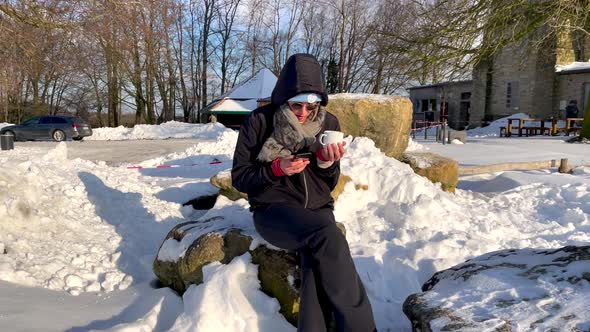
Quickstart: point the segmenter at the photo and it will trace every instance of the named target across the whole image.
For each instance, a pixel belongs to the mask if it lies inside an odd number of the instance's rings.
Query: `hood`
[[[322,100],[319,104],[326,106],[328,102],[328,96],[326,91],[324,79],[320,65],[316,58],[309,54],[295,54],[290,57],[283,67],[280,74],[271,96],[271,102],[275,105],[282,105],[289,99],[301,93],[315,93],[321,96]]]

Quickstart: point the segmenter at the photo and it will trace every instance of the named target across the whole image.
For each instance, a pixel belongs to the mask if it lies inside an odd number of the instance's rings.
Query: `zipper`
[[[305,172],[305,170],[302,172],[304,185],[305,193],[305,201],[304,208],[307,208],[308,200],[308,191],[306,179]]]

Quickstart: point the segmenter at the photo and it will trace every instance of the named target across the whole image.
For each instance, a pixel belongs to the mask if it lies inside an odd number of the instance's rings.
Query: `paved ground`
[[[73,159],[78,158],[95,161],[105,161],[110,164],[125,163],[135,163],[161,156],[171,153],[184,151],[189,147],[204,140],[192,139],[167,139],[165,140],[138,140],[116,141],[67,141],[68,155],[68,159]],[[15,142],[15,147],[21,146],[52,149],[59,143],[51,141],[29,141],[27,142]]]

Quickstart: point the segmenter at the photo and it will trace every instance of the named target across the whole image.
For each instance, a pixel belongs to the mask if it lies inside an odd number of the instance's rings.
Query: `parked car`
[[[65,115],[58,115],[54,116],[36,116],[29,119],[18,125],[5,126],[0,129],[0,135],[13,135],[15,141],[21,140],[52,139],[56,141],[63,141],[69,138],[76,140],[81,140],[85,137],[92,135],[92,130],[90,126],[78,117]]]

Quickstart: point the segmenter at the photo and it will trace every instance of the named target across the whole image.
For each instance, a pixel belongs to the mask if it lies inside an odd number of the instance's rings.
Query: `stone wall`
[[[590,85],[590,70],[589,72],[575,73],[558,73],[556,78],[555,95],[553,102],[553,108],[558,110],[560,106],[559,104],[562,99],[568,102],[571,100],[577,100],[580,112],[580,116],[583,117],[585,107],[584,88],[585,84]],[[566,115],[561,112],[560,116],[561,120]]]
[[[492,59],[483,60],[475,65],[472,73],[473,81],[469,125],[475,127],[480,126],[486,115],[486,86],[487,88],[486,79],[488,70],[492,64]]]
[[[535,117],[547,117],[552,115],[552,94],[555,74],[554,70],[555,56],[552,52],[534,52],[530,47],[535,47],[526,40],[508,47],[494,57],[493,75],[489,108],[492,119],[516,113],[528,113]],[[512,83],[512,95],[511,106],[507,106],[507,89],[508,83]]]
[[[555,64],[568,64],[576,60],[571,35],[562,31],[554,40],[548,39],[541,45],[533,43],[537,35],[506,47],[496,55],[475,65],[473,71],[473,92],[471,100],[470,125],[479,125],[483,119],[491,120],[517,113],[527,113],[535,117],[560,117],[559,104],[560,100],[577,100],[581,111],[584,106],[584,83],[590,83],[590,73],[555,73]],[[590,61],[590,36],[585,36],[583,40],[578,61]],[[509,82],[518,85],[518,95],[514,96],[512,106],[507,108],[507,86]],[[488,70],[491,74],[491,81],[487,80]],[[517,105],[514,105],[514,97],[518,99]],[[538,35],[543,35],[543,30]]]
[[[461,130],[467,125],[467,118],[472,115],[461,114],[461,101],[462,103],[461,95],[464,93],[473,93],[473,81],[465,81],[463,82],[458,82],[451,84],[446,84],[441,87],[445,100],[448,104],[448,123],[451,128]],[[465,100],[466,101],[471,102],[472,98]],[[471,103],[470,107],[469,114],[471,111]]]

